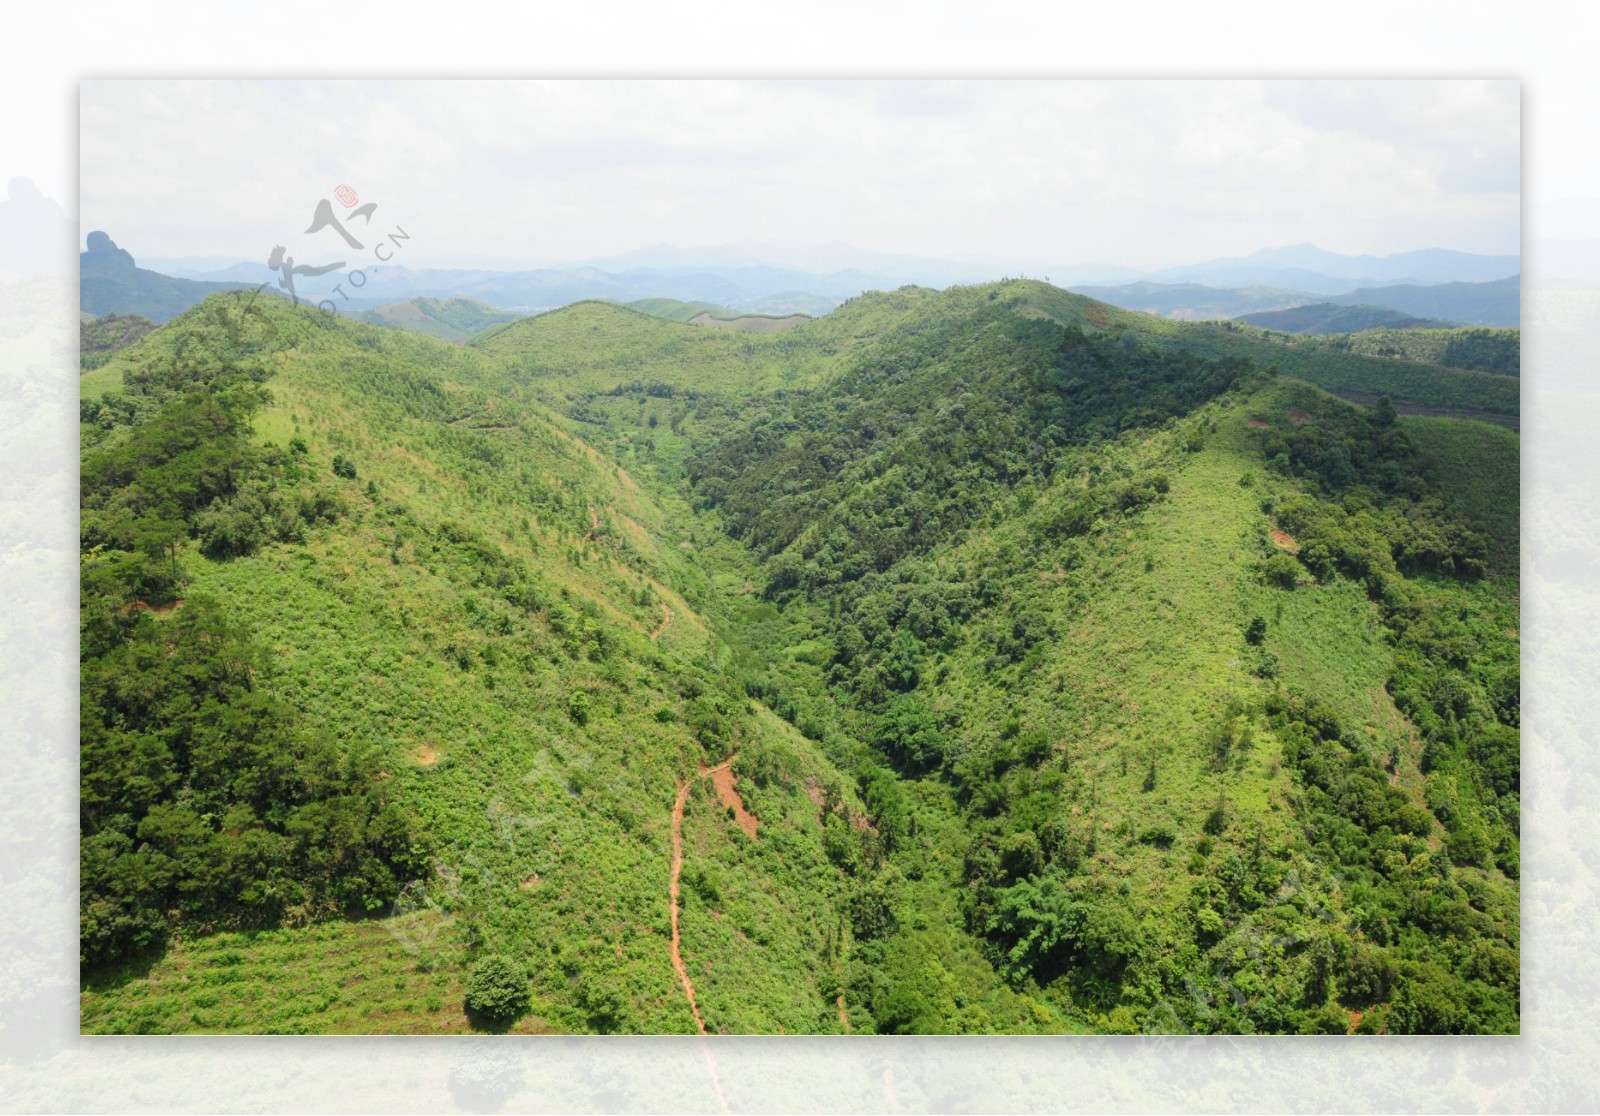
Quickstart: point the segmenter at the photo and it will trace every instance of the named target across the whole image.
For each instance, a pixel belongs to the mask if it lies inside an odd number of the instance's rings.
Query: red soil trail
[[[682,838],[682,825],[684,809],[691,784],[681,781],[672,812],[672,856],[669,887],[671,936],[670,941],[671,958],[699,1032],[702,1036],[708,1034],[704,1021],[696,1002],[694,990],[682,957],[679,924],[680,896],[680,877],[683,859]]]
[[[683,862],[682,826],[686,802],[693,784],[686,781],[679,783],[671,815],[672,856],[669,876],[670,952],[672,962],[700,1034],[708,1034],[681,951],[680,915],[681,899],[680,880]],[[699,767],[698,773],[701,778],[710,777],[723,804],[734,809],[736,823],[754,840],[759,821],[747,811],[734,785],[735,779],[731,769],[736,753],[712,768]],[[842,993],[838,1006],[843,1020]]]
[[[649,638],[653,641],[658,640],[675,618],[675,614],[671,608],[665,602],[661,602],[663,617],[661,624],[654,630],[650,633]]]
[[[1291,553],[1295,553],[1299,550],[1297,540],[1291,535],[1279,529],[1272,529],[1269,534],[1273,542],[1278,547]]]
[[[734,810],[736,823],[750,838],[755,838],[759,820],[747,810],[744,803],[735,786],[736,778],[730,769],[735,756],[711,768],[700,767],[700,777],[711,777],[719,800],[724,806]]]

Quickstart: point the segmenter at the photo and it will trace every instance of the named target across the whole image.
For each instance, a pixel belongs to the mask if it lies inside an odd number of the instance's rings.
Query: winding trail
[[[664,602],[660,602],[663,614],[662,622],[656,629],[651,632],[649,638],[653,641],[658,640],[675,618],[675,612]]]
[[[704,1021],[696,1002],[694,990],[682,957],[679,924],[680,896],[680,877],[683,859],[682,838],[682,825],[685,805],[691,784],[680,781],[671,819],[672,853],[669,887],[671,938],[670,949],[672,963],[684,990],[687,1001],[701,1035],[708,1035]]]

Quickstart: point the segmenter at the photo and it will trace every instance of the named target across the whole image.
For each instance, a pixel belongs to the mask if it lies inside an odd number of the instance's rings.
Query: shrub
[[[531,1000],[526,973],[520,965],[503,955],[489,955],[480,960],[473,968],[466,984],[465,1007],[468,1012],[494,1024],[509,1024],[527,1012],[531,1005]]]

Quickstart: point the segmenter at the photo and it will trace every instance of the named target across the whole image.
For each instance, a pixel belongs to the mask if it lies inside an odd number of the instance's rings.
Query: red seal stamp
[[[346,208],[355,206],[359,199],[355,190],[347,184],[340,184],[334,191],[336,197]]]

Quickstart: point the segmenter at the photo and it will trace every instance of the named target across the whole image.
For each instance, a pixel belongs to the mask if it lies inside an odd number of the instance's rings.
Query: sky
[[[80,88],[80,234],[103,229],[137,258],[264,259],[279,244],[309,262],[344,248],[331,228],[305,233],[322,198],[342,220],[357,210],[334,199],[340,184],[377,208],[348,227],[356,238],[401,227],[409,237],[394,262],[413,267],[535,267],[601,259],[665,243],[682,247],[750,242],[843,243],[876,253],[980,260],[1040,269],[1104,263],[1146,270],[1303,242],[1341,253],[1382,255],[1434,246],[1496,255],[1519,252],[1520,92],[1517,81],[395,81],[126,81],[85,81]]]

